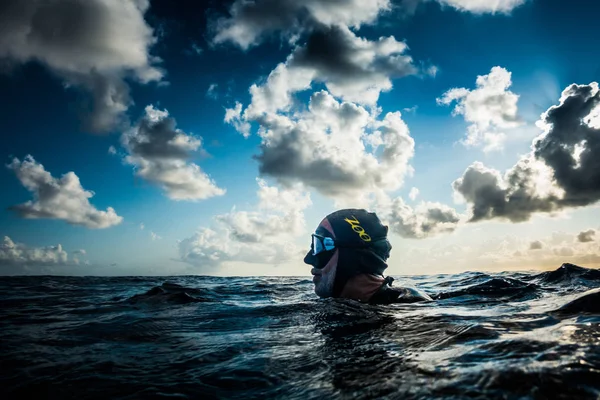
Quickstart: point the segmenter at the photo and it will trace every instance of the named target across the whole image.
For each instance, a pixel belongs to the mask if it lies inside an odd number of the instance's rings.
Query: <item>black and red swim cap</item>
[[[322,221],[315,233],[331,237],[335,240],[336,248],[339,253],[336,275],[333,291],[334,297],[339,295],[347,281],[354,276],[361,273],[368,273],[381,276],[387,267],[386,261],[389,257],[392,246],[387,239],[388,227],[382,223],[375,213],[360,209],[343,209],[330,214]]]

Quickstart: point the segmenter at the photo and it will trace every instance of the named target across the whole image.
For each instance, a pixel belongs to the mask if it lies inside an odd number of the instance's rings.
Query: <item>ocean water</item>
[[[600,392],[600,288],[600,271],[565,264],[553,272],[488,274],[479,272],[415,277],[396,277],[395,285],[417,286],[437,299],[431,303],[368,305],[348,300],[316,298],[310,278],[271,277],[231,278],[196,276],[160,277],[0,277],[0,342],[1,398],[112,399],[178,398],[287,399],[355,398],[426,399],[548,399],[599,398]]]

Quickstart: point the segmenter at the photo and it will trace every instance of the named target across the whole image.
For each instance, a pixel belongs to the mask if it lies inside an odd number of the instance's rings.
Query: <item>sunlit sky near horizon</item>
[[[310,267],[302,263],[312,232],[324,216],[340,208],[367,208],[389,225],[392,248],[387,275],[455,273],[464,271],[556,269],[564,261],[587,267],[600,267],[600,95],[597,82],[600,78],[600,38],[595,17],[600,11],[597,1],[519,0],[281,0],[178,2],[162,0],[9,0],[0,4],[0,119],[3,125],[0,177],[0,274],[121,275],[309,275]]]

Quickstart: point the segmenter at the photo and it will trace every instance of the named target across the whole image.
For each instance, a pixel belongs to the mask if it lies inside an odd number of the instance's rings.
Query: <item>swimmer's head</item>
[[[312,236],[311,247],[303,261],[312,266],[311,272],[314,276],[315,292],[319,297],[340,297],[347,282],[358,275],[364,274],[377,277],[382,275],[387,266],[386,261],[389,256],[391,245],[387,239],[388,227],[382,224],[376,214],[362,209],[345,209],[334,212],[323,219]]]

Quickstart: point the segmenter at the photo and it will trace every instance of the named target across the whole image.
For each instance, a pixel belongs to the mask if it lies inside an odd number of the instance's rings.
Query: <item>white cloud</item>
[[[155,233],[156,232],[151,231],[150,234],[151,238],[153,241],[162,239],[163,238]]]
[[[144,230],[145,228],[145,227],[144,223],[140,223],[139,228],[140,226],[140,230]]]
[[[66,86],[74,86],[90,92],[93,100],[87,121],[87,128],[93,131],[111,131],[125,121],[124,113],[132,103],[126,78],[132,78],[142,83],[161,80],[163,72],[154,65],[160,60],[149,55],[149,49],[156,41],[152,28],[144,21],[144,15],[150,6],[148,0],[56,0],[52,1],[30,0],[7,0],[0,7],[0,58],[7,58],[17,63],[40,62],[49,68],[63,80]]]
[[[240,102],[236,102],[235,107],[226,109],[225,117],[223,122],[233,125],[238,132],[239,132],[246,138],[250,137],[250,132],[251,126],[249,122],[243,120],[241,115],[243,106]]]
[[[409,193],[409,198],[414,201],[416,199],[419,194],[419,189],[415,187],[412,187]]]
[[[150,105],[145,108],[145,114],[136,125],[122,135],[121,141],[128,154],[125,158],[125,162],[135,166],[136,175],[160,186],[169,198],[176,200],[199,200],[225,194],[225,190],[218,187],[214,181],[195,164],[188,161],[191,157],[191,153],[199,150],[202,144],[201,139],[177,129],[175,120],[169,116],[168,112],[156,109]]]
[[[352,103],[338,101],[326,91],[313,93],[307,111],[288,116],[270,114],[261,119],[261,128],[258,132],[262,139],[261,152],[257,157],[261,174],[269,175],[286,185],[295,182],[301,182],[329,196],[337,196],[378,189],[395,190],[401,186],[405,176],[412,173],[412,169],[408,163],[414,152],[414,141],[399,112],[389,113],[381,120],[362,107]]]
[[[106,211],[100,211],[90,204],[89,199],[94,196],[93,192],[84,189],[74,172],[68,172],[58,179],[53,177],[44,168],[42,164],[36,162],[29,154],[22,162],[15,157],[7,167],[15,172],[16,176],[27,189],[33,193],[34,199],[10,208],[16,211],[22,218],[39,219],[43,218],[64,220],[70,224],[83,226],[96,229],[105,228],[120,224],[124,218],[117,215],[113,207],[108,207]]]
[[[427,74],[433,77],[436,77],[439,71],[439,69],[437,66],[433,65],[429,67],[428,67],[426,71]]]
[[[225,262],[236,261],[255,263],[277,264],[300,256],[300,249],[293,244],[293,238],[304,232],[305,226],[303,210],[311,205],[310,195],[299,186],[283,189],[268,185],[263,180],[257,179],[259,189],[257,193],[259,203],[256,211],[239,211],[233,210],[229,213],[215,216],[213,228],[202,227],[194,235],[179,242],[179,251],[181,260],[199,267],[209,268],[219,266]]]
[[[231,42],[243,49],[259,44],[264,37],[275,32],[281,32],[284,37],[294,41],[298,35],[317,26],[324,26],[341,25],[357,27],[365,23],[373,22],[381,12],[390,9],[390,0],[376,0],[372,1],[352,0],[341,2],[335,1],[307,0],[303,1],[289,0],[259,0],[250,2],[241,0],[236,0],[229,9],[230,17],[219,19],[216,23],[215,43]]]
[[[273,176],[281,185],[288,186],[299,182],[339,201],[348,196],[367,199],[373,190],[397,190],[412,172],[409,162],[414,152],[414,142],[399,112],[388,113],[380,119],[377,104],[380,92],[392,90],[392,79],[420,73],[408,54],[408,46],[392,36],[370,40],[359,36],[351,30],[376,19],[380,12],[389,9],[390,1],[364,2],[354,1],[325,3],[318,1],[303,2],[260,0],[256,2],[235,2],[231,9],[232,18],[219,20],[215,42],[230,41],[245,49],[260,42],[269,33],[280,32],[294,44],[293,52],[270,73],[266,79],[250,87],[251,102],[245,108],[238,102],[226,111],[224,121],[232,125],[245,137],[249,137],[252,123],[258,124],[257,133],[261,139],[260,154],[256,156],[261,176]],[[306,108],[295,95],[322,83],[327,90],[313,93]],[[430,69],[421,73],[436,74],[437,68]]]
[[[442,4],[450,6],[462,11],[466,11],[479,14],[488,13],[509,13],[514,9],[526,2],[526,0],[436,0]]]
[[[116,155],[117,152],[115,147],[111,145],[108,150],[108,154],[112,155]]]
[[[506,136],[502,129],[516,128],[520,124],[517,114],[517,103],[519,96],[508,90],[511,85],[511,73],[502,67],[493,67],[488,75],[478,76],[476,82],[477,88],[472,90],[464,88],[453,88],[444,93],[442,97],[437,99],[438,104],[450,105],[454,101],[458,102],[453,111],[453,115],[463,115],[466,122],[470,123],[466,138],[461,142],[468,147],[482,147],[484,151],[502,150]]]
[[[76,250],[72,252],[73,254],[86,255],[86,250],[82,249],[78,249],[80,250]]]
[[[44,247],[29,247],[21,243],[15,243],[6,235],[0,245],[0,265],[4,266],[27,265],[35,266],[52,265],[65,265],[69,263],[68,254],[60,245]]]
[[[427,202],[421,202],[417,207],[413,208],[405,204],[402,198],[398,197],[392,201],[389,209],[383,208],[377,211],[381,218],[389,224],[391,231],[396,233],[405,238],[418,239],[422,239],[440,234],[453,232],[458,227],[462,217],[452,208],[439,203]]]

